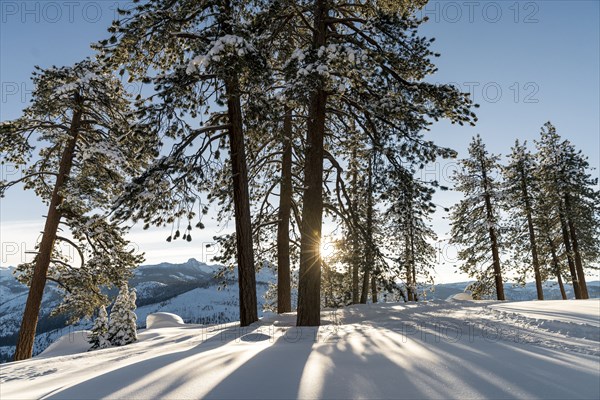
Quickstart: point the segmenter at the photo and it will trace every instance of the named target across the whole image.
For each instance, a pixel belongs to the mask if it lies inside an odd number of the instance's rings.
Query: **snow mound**
[[[172,327],[177,327],[181,326],[185,324],[182,318],[176,314],[164,312],[160,312],[154,313],[148,315],[146,319],[146,325],[147,329],[163,328]]]
[[[42,353],[41,353],[36,357],[55,357],[87,352],[91,346],[88,340],[88,336],[91,332],[87,330],[81,330],[77,331],[74,331],[62,336],[45,349]]]
[[[462,293],[458,293],[449,297],[448,300],[455,300],[462,301],[469,300],[473,300],[473,299],[472,295],[467,293],[461,292]]]

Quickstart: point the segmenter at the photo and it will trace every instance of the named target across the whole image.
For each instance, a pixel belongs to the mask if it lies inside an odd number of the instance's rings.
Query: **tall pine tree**
[[[500,257],[501,246],[499,204],[501,200],[501,191],[497,176],[499,168],[499,156],[488,153],[480,136],[476,135],[471,142],[468,150],[469,158],[462,159],[460,163],[461,169],[455,172],[453,179],[455,183],[455,190],[463,193],[464,197],[452,210],[450,217],[452,222],[451,237],[450,243],[460,245],[458,256],[462,262],[461,270],[477,280],[472,286],[473,296],[477,298],[495,292],[497,300],[505,300]]]
[[[597,183],[597,179],[592,178],[588,171],[590,167],[586,157],[567,140],[562,140],[551,123],[547,122],[542,128],[540,138],[536,143],[539,162],[539,178],[542,183],[544,201],[551,206],[558,217],[557,222],[560,230],[576,298],[585,299],[589,297],[586,284],[584,262],[587,262],[590,268],[598,258],[600,223],[599,217],[600,209],[600,193],[594,188]]]
[[[125,229],[109,221],[101,212],[122,189],[128,177],[139,172],[154,152],[156,147],[149,132],[151,128],[138,123],[131,115],[128,99],[119,81],[94,62],[87,60],[70,67],[39,69],[33,76],[35,88],[31,105],[26,108],[21,118],[0,124],[0,150],[5,160],[24,167],[23,177],[13,182],[1,182],[1,192],[18,183],[24,183],[26,189],[32,189],[49,206],[41,242],[37,247],[34,261],[19,266],[21,280],[30,286],[15,353],[15,361],[31,357],[43,291],[48,279],[56,281],[66,294],[64,308],[74,312],[76,316],[91,316],[93,310],[107,301],[100,289],[103,285],[118,285],[129,276],[130,270],[141,262],[142,258],[127,250],[128,243],[123,237]],[[78,251],[79,260],[71,263],[60,258],[57,242],[67,242]],[[69,228],[75,240],[58,233],[61,222]],[[36,140],[42,143],[36,154],[34,145]]]
[[[182,217],[190,219],[195,215],[191,210],[198,197],[198,192],[207,191],[214,175],[227,168],[229,190],[232,194],[235,224],[235,244],[239,283],[240,309],[240,324],[246,326],[257,320],[257,307],[254,258],[248,180],[247,139],[242,105],[253,95],[263,96],[256,84],[263,82],[268,73],[268,67],[255,45],[253,26],[254,14],[261,9],[248,2],[193,0],[152,0],[136,5],[132,10],[122,11],[123,19],[114,22],[110,30],[113,34],[110,39],[100,42],[98,46],[107,62],[115,66],[123,65],[122,73],[128,72],[134,79],[154,83],[156,93],[151,104],[141,105],[141,112],[161,127],[167,136],[177,141],[168,155],[156,162],[120,200],[120,218],[143,219],[146,224],[162,225]],[[223,165],[219,158],[221,148],[228,150],[229,158],[227,165]],[[170,185],[173,193],[163,200],[164,188],[161,184]],[[148,195],[157,198],[156,202],[147,201]],[[191,238],[189,228],[184,236]],[[190,146],[198,146],[191,152]]]
[[[527,150],[526,143],[521,144],[517,140],[512,148],[512,152],[509,157],[508,165],[503,168],[505,198],[504,205],[509,215],[510,226],[508,230],[510,234],[508,240],[514,255],[518,258],[518,262],[525,262],[531,265],[535,278],[537,297],[539,301],[544,299],[542,284],[542,278],[540,260],[538,255],[537,230],[535,223],[537,211],[537,200],[541,200],[538,195],[539,189],[536,174],[537,167],[534,156]]]

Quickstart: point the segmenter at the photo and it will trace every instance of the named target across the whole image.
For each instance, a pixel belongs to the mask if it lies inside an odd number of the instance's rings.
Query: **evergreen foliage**
[[[477,280],[471,287],[474,298],[479,298],[494,293],[499,300],[504,300],[502,276],[499,254],[502,247],[502,235],[503,228],[500,219],[499,206],[502,200],[502,191],[498,180],[499,162],[499,156],[488,153],[480,136],[476,135],[471,142],[469,148],[469,158],[460,160],[460,169],[454,173],[455,190],[461,191],[465,198],[452,208],[450,217],[452,222],[451,243],[461,246],[457,257],[462,261],[460,269]]]
[[[135,313],[136,305],[136,294],[135,289],[129,290],[127,284],[123,284],[111,310],[109,323],[108,336],[111,344],[115,346],[123,346],[137,341],[137,324],[136,326],[137,317]]]
[[[101,306],[98,311],[98,315],[95,320],[89,336],[88,340],[91,345],[90,350],[108,348],[111,344],[109,338],[109,321],[107,312],[105,306]]]

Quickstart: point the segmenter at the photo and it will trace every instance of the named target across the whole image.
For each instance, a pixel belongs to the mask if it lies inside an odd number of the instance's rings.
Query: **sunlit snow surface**
[[[353,306],[345,309],[323,311],[321,328],[295,328],[295,314],[278,315],[268,314],[260,322],[242,329],[233,324],[209,327],[195,325],[150,329],[139,333],[139,342],[128,346],[54,357],[39,357],[28,361],[0,365],[0,396],[2,400],[17,398],[83,399],[94,398],[177,399],[200,398],[230,399],[241,398],[325,398],[329,399],[368,398],[400,399],[405,398],[489,398],[548,398],[561,399],[600,398],[600,351],[598,337],[600,314],[600,300],[578,301],[514,302],[435,301],[410,305],[394,303]]]

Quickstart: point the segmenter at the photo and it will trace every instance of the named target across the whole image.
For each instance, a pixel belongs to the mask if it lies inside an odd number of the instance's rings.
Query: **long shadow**
[[[314,342],[306,338],[296,341],[293,334],[291,339],[286,336],[281,336],[271,345],[267,347],[234,371],[208,393],[204,398],[211,399],[229,399],[244,398],[269,399],[293,399],[297,398],[304,369],[307,361],[311,353]]]
[[[410,346],[405,342],[403,335],[393,332],[381,339],[382,330],[368,329],[363,332],[354,332],[363,335],[360,340],[361,350],[346,348],[346,353],[330,350],[329,355],[332,365],[323,381],[323,397],[406,398],[535,398],[599,398],[600,387],[590,396],[593,382],[598,382],[598,371],[570,367],[578,356],[536,346],[511,343],[505,340],[490,342],[480,335],[471,338],[468,334],[459,340],[449,337],[439,340],[439,332],[435,332],[435,324],[426,324],[419,327],[422,331],[410,337]],[[424,308],[398,311],[409,322],[415,314],[425,318],[429,312],[441,312],[445,306],[435,304]],[[437,322],[456,324],[459,320],[436,315]],[[348,370],[347,365],[353,365],[359,371]],[[392,367],[387,371],[382,367],[391,363]],[[573,375],[569,380],[565,379],[565,373]],[[370,388],[373,392],[365,393],[363,388]],[[375,329],[379,324],[371,322]],[[370,387],[369,382],[378,382]],[[363,382],[356,386],[352,382]],[[360,350],[363,358],[358,357]],[[594,357],[585,356],[593,361]]]
[[[319,332],[306,328],[288,327],[284,336],[278,335],[259,325],[251,327],[240,340],[234,326],[190,349],[135,361],[130,364],[51,394],[48,398],[77,399],[106,397],[115,398],[201,398],[222,399],[250,398],[271,399],[312,398],[531,398],[585,398],[600,398],[600,389],[589,388],[592,382],[598,382],[599,372],[584,366],[598,362],[598,357],[575,355],[529,344],[513,343],[505,339],[490,341],[479,332],[458,337],[440,335],[439,325],[458,326],[465,321],[444,312],[444,308],[454,308],[455,304],[431,303],[424,306],[401,308],[391,305],[381,305],[353,308],[344,311],[340,322],[354,324],[329,334],[334,325],[324,325]],[[423,322],[414,333],[394,330],[399,325],[398,321]],[[482,304],[461,304],[462,309],[480,308]]]
[[[166,354],[140,360],[134,360],[129,364],[66,388],[60,388],[44,396],[45,399],[78,399],[119,398],[132,398],[128,393],[136,393],[136,397],[153,398],[156,391],[156,386],[161,387],[162,397],[168,397],[168,393],[180,387],[183,379],[193,379],[200,366],[205,369],[217,368],[233,361],[231,354],[218,354],[219,349],[233,342],[240,342],[240,329],[247,335],[260,328],[259,324],[245,328],[233,327],[225,329],[188,350]],[[211,356],[206,354],[214,350],[218,353]],[[147,391],[147,396],[139,395]]]

